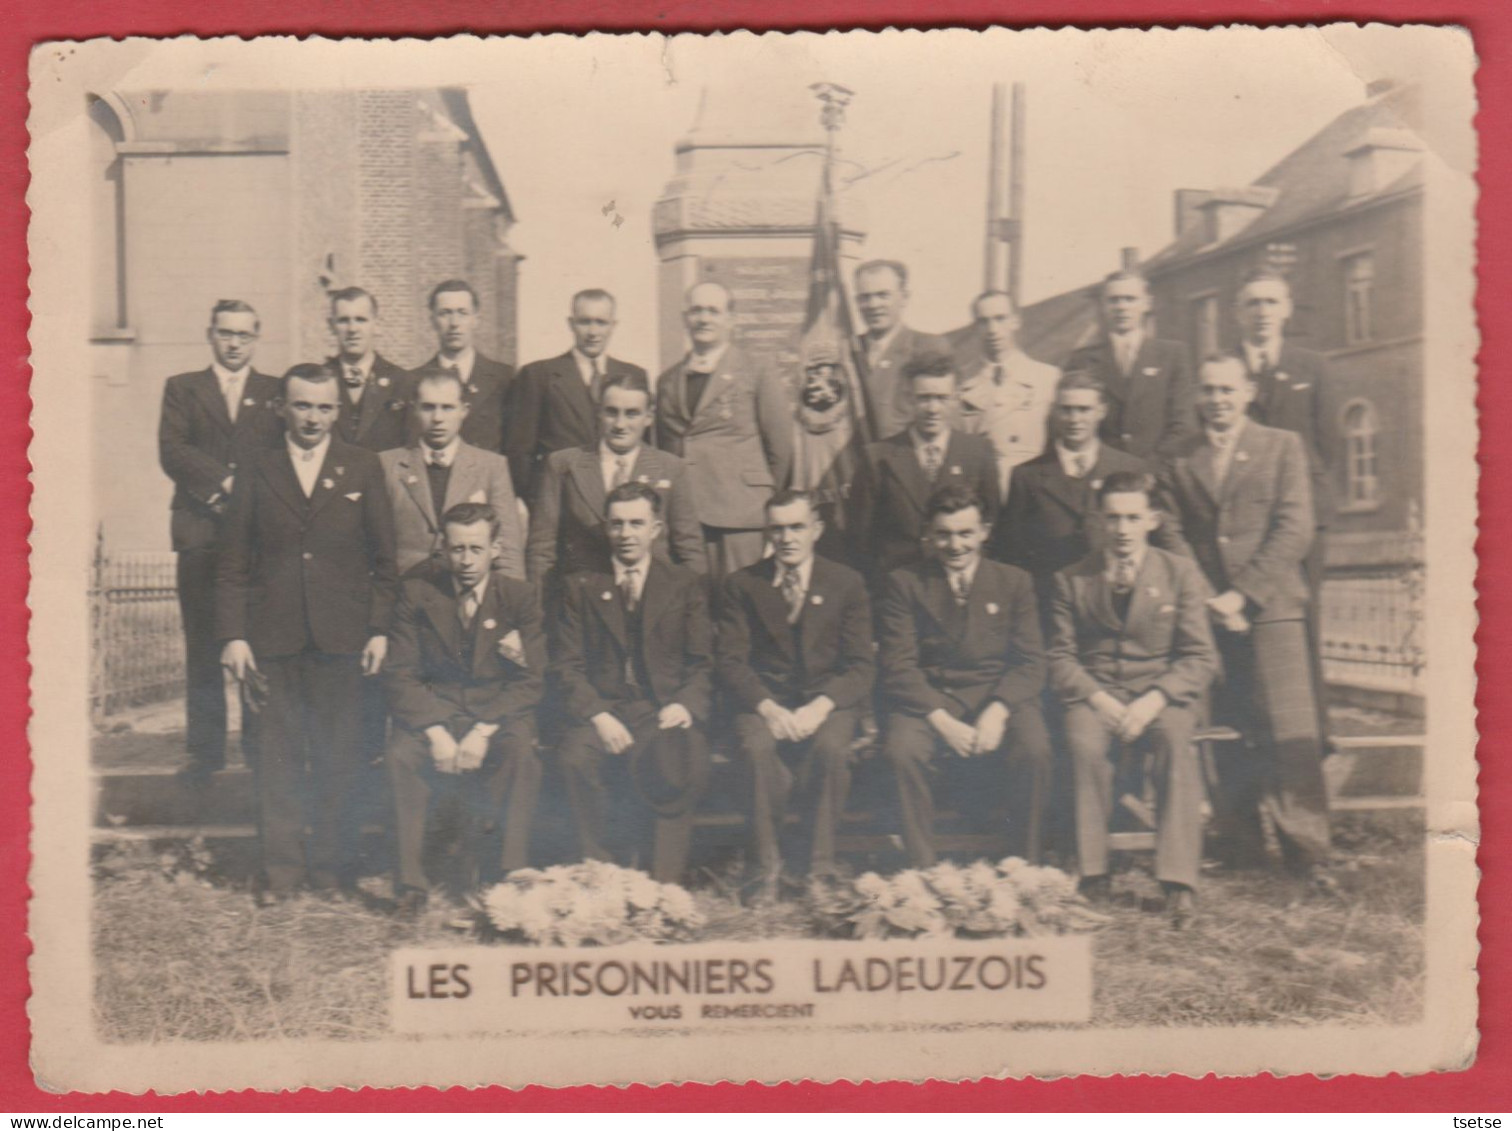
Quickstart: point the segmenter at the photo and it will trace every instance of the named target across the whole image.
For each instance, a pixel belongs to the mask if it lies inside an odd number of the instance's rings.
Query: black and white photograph
[[[1467,1066],[1475,1052],[1473,50],[1452,27],[541,36],[530,39],[94,41],[37,48],[32,69],[34,864],[32,1019],[38,1079],[81,1090],[961,1078],[988,1075],[1418,1072]]]

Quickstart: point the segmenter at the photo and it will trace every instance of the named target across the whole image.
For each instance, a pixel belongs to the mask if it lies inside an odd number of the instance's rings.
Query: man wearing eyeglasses
[[[229,494],[250,449],[276,447],[283,431],[274,403],[278,395],[278,378],[254,371],[252,363],[260,327],[257,312],[243,300],[227,299],[215,303],[206,336],[213,355],[210,367],[169,377],[164,387],[159,434],[160,464],[176,486],[171,505],[171,539],[177,555],[177,586],[185,641],[187,765],[182,774],[190,784],[201,784],[226,763],[227,709],[219,646],[213,624],[217,546]],[[244,720],[243,747],[246,755],[252,740]]]

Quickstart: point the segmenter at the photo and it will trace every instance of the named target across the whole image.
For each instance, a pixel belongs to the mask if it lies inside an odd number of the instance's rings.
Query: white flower
[[[655,486],[659,489],[666,490],[670,489],[672,484],[669,479],[661,479],[656,482]]]
[[[999,611],[999,606],[994,602],[988,602],[986,605],[986,612],[990,615],[996,615]]]
[[[612,594],[606,590],[601,595],[601,600],[606,601],[612,601]]]
[[[493,618],[484,619],[483,627],[488,630],[492,630],[497,627],[497,623]]]
[[[377,381],[377,386],[384,388],[388,387],[390,383],[390,379],[386,377],[379,377]]]
[[[823,594],[813,594],[810,599],[810,603],[815,606],[821,606],[824,602]]]
[[[321,486],[326,489],[333,489],[335,485],[333,479],[329,477],[321,479]]]

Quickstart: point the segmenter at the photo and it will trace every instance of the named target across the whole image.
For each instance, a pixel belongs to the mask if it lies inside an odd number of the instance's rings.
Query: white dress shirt
[[[465,386],[470,381],[477,355],[474,347],[469,346],[454,357],[449,359],[443,354],[437,355],[442,369],[449,369],[456,372]]]
[[[1123,375],[1128,376],[1133,374],[1138,355],[1142,347],[1144,336],[1142,330],[1134,329],[1121,334],[1109,333],[1109,342],[1112,349],[1115,364]]]
[[[226,403],[230,420],[234,423],[237,417],[239,408],[241,404],[247,378],[251,370],[250,365],[244,366],[241,370],[233,372],[224,368],[217,362],[212,362],[212,369],[218,381],[221,393]]]
[[[1232,464],[1238,440],[1244,427],[1243,417],[1233,427],[1222,433],[1207,427],[1204,428],[1207,440],[1213,451],[1213,458],[1215,481],[1220,488],[1225,483]]]
[[[1270,343],[1257,344],[1246,341],[1241,344],[1242,352],[1248,371],[1252,374],[1259,374],[1269,367],[1278,364],[1283,345],[1282,339],[1278,338]]]
[[[953,597],[959,592],[969,595],[973,584],[975,575],[979,568],[982,560],[979,554],[969,566],[962,570],[953,570],[946,566],[945,570],[946,578],[950,585]],[[964,576],[964,583],[956,580]]]
[[[1067,448],[1059,441],[1055,443],[1054,448],[1064,473],[1072,479],[1081,479],[1095,467],[1100,454],[1100,442],[1095,438],[1079,451],[1073,451]],[[1077,460],[1082,461],[1082,471],[1077,470]]]
[[[439,462],[440,466],[450,468],[454,463],[462,442],[460,436],[455,437],[444,447],[440,449],[434,449],[422,441],[420,446],[427,465],[432,465]]]
[[[607,357],[604,353],[595,358],[591,358],[580,352],[575,345],[570,351],[581,378],[586,386],[592,387],[595,376],[607,373]]]
[[[650,556],[633,565],[625,565],[616,558],[612,560],[616,587],[622,592],[627,574],[633,570],[636,575],[633,580],[634,601],[638,606],[641,601],[646,581],[646,576],[651,564]]]
[[[599,448],[599,462],[602,480],[606,493],[613,488],[618,462],[623,459],[625,463],[625,482],[631,481],[635,465],[640,453],[642,445],[638,444],[627,453],[616,453],[605,443],[601,441]]]
[[[340,371],[339,378],[346,393],[354,402],[360,402],[363,394],[372,378],[372,371],[376,356],[375,352],[369,352],[356,362],[349,362],[344,359],[339,359]],[[362,384],[353,387],[345,383],[354,370],[361,374]]]
[[[797,572],[799,581],[799,594],[801,598],[806,598],[810,585],[813,566],[813,558],[811,557],[794,568]],[[789,567],[777,561],[774,573],[773,588],[782,589],[783,582],[789,571]]]
[[[867,334],[862,334],[860,338],[863,352],[868,365],[873,366],[883,357],[901,330],[903,323],[899,321],[879,338],[874,338]]]
[[[943,469],[951,436],[949,427],[943,429],[938,437],[933,440],[926,440],[915,427],[910,427],[909,432],[920,468],[927,474],[929,470],[928,463],[926,459],[926,449],[932,445],[937,448],[939,469]]]
[[[330,443],[329,432],[314,448],[305,449],[296,444],[293,440],[286,438],[286,446],[302,491],[307,498],[311,496],[323,465]]]

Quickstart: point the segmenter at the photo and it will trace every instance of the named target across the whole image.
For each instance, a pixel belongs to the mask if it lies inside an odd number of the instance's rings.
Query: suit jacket
[[[1137,574],[1125,618],[1118,618],[1111,583],[1106,577],[1106,555],[1099,550],[1055,575],[1049,660],[1050,680],[1055,692],[1068,702],[1087,699],[1100,690],[1112,690],[1130,699],[1157,687],[1171,704],[1190,704],[1202,694],[1218,672],[1218,658],[1206,602],[1213,594],[1197,564],[1190,559],[1149,546]]]
[[[393,517],[378,456],[332,437],[311,497],[305,499],[285,445],[256,452],[233,489],[217,571],[216,630],[220,640],[246,639],[256,658],[286,656],[310,649],[329,654],[360,653],[369,638],[389,632],[397,586]]]
[[[712,658],[713,632],[703,580],[688,570],[651,558],[641,597],[642,647],[639,659],[648,678],[645,694],[658,709],[674,702],[682,704],[700,725],[708,720],[712,699]],[[554,668],[568,713],[582,722],[631,698],[634,693],[626,678],[627,666],[635,662],[626,610],[612,572],[585,572],[568,578],[564,587],[563,614],[554,642]]]
[[[851,504],[858,557],[880,574],[922,560],[926,505],[933,492],[947,485],[960,484],[973,488],[985,503],[984,519],[991,524],[997,520],[1000,501],[999,478],[992,449],[986,438],[951,429],[938,477],[932,482],[927,479],[918,459],[911,431],[906,430],[869,445],[852,486]]]
[[[1080,480],[1066,474],[1053,447],[1041,456],[1013,468],[1008,499],[992,535],[992,556],[1028,571],[1040,586],[1042,599],[1049,596],[1049,582],[1054,573],[1103,548],[1105,534],[1098,510],[1097,493],[1106,477],[1117,472],[1146,472],[1151,470],[1144,461],[1101,442],[1097,462]],[[1181,552],[1184,548],[1172,524],[1163,523],[1152,535],[1152,542],[1161,548]]]
[[[1181,533],[1216,593],[1237,589],[1249,599],[1249,620],[1262,622],[1301,618],[1309,596],[1302,565],[1311,546],[1315,531],[1308,461],[1298,434],[1248,421],[1236,441],[1230,469],[1221,487],[1214,482],[1214,453],[1204,434],[1189,438],[1178,453],[1164,461],[1160,477],[1164,508],[1179,519]]]
[[[1333,503],[1328,471],[1333,453],[1334,429],[1324,415],[1332,409],[1328,399],[1332,368],[1323,354],[1293,345],[1283,339],[1282,349],[1275,365],[1256,375],[1257,394],[1249,409],[1252,419],[1269,427],[1285,429],[1301,436],[1309,461],[1317,523],[1320,528],[1326,526],[1332,512]],[[1242,347],[1236,351],[1241,358],[1245,357]]]
[[[380,454],[388,495],[393,506],[399,571],[403,573],[428,560],[440,557],[443,549],[443,533],[430,490],[423,449],[418,445],[409,448],[391,449]],[[443,511],[461,502],[486,502],[494,508],[500,520],[501,551],[494,568],[511,577],[524,579],[524,535],[506,458],[463,442],[458,448],[447,484]]]
[[[505,434],[508,406],[515,375],[514,367],[475,351],[473,366],[464,390],[470,408],[461,432],[463,441],[490,453],[502,454],[505,449]],[[426,373],[434,373],[444,369],[438,353],[413,372],[412,379],[414,386]],[[412,446],[420,440],[418,425],[411,412],[406,435],[408,444]]]
[[[548,660],[541,612],[531,585],[496,573],[490,576],[470,630],[464,629],[459,616],[459,604],[450,572],[437,568],[403,580],[383,674],[391,713],[398,724],[418,733],[436,724],[447,725],[454,735],[464,734],[475,723],[493,724],[535,710],[543,695]],[[499,643],[512,632],[517,632],[525,660],[523,668],[500,653]]]
[[[879,654],[883,673],[883,688],[896,710],[923,717],[937,709],[972,715],[994,699],[1013,709],[1038,699],[1046,680],[1040,621],[1033,582],[1025,571],[984,558],[980,563],[965,607],[957,607],[942,565],[934,560],[890,574],[880,608]]]
[[[764,504],[779,484],[786,483],[792,466],[795,430],[793,405],[780,380],[735,346],[728,347],[716,372],[710,375],[697,406],[687,402],[686,357],[661,375],[658,384],[658,445],[684,459],[693,487],[694,503],[700,523],[720,528],[757,529],[765,525]]]
[[[529,363],[520,370],[513,384],[508,408],[504,450],[509,459],[515,482],[525,498],[534,499],[538,493],[541,465],[553,451],[598,443],[596,410],[590,390],[582,378],[571,350],[557,357]],[[646,375],[642,368],[611,357],[605,360],[605,379],[620,375]]]
[[[376,353],[368,383],[355,413],[348,399],[339,357],[327,359],[327,366],[336,372],[340,387],[340,407],[334,438],[377,452],[405,446],[412,424],[412,407],[414,374]]]
[[[863,338],[858,338],[854,345],[857,372],[866,395],[873,437],[882,439],[901,431],[911,423],[912,414],[905,374],[910,363],[929,358],[952,357],[950,342],[942,336],[924,333],[904,325],[899,328],[874,366],[868,362]]]
[[[526,557],[528,576],[539,585],[554,571],[562,576],[583,571],[612,572],[609,543],[604,527],[606,493],[599,461],[599,445],[555,451],[548,457],[532,515]],[[661,497],[664,532],[653,548],[654,555],[704,573],[707,559],[690,483],[682,461],[672,454],[642,445],[630,470],[631,479],[651,485]]]
[[[232,423],[213,368],[171,376],[164,385],[159,432],[159,463],[176,485],[171,505],[171,538],[175,551],[212,548],[217,541],[226,504],[223,494],[224,479],[237,475],[252,451],[280,445],[284,427],[275,406],[280,387],[278,378],[252,371],[246,376],[236,420]]]
[[[1108,410],[1100,429],[1102,440],[1142,459],[1172,452],[1182,439],[1198,429],[1195,407],[1196,386],[1186,344],[1144,336],[1129,375],[1125,375],[1118,367],[1110,340],[1106,336],[1073,352],[1063,367],[1064,371],[1087,370],[1105,385],[1108,396]]]
[[[999,387],[990,376],[990,362],[983,357],[974,368],[963,368],[963,380],[960,387],[960,427],[966,432],[985,435],[991,442],[1000,468],[1000,482],[1008,486],[1006,467],[1016,466],[1043,453],[1048,443],[1048,424],[1060,372],[1015,348],[999,363],[1004,367],[1005,382]]]
[[[802,613],[795,626],[787,623],[788,606],[780,588],[775,586],[776,563],[771,558],[729,574],[723,581],[718,604],[717,669],[720,680],[742,710],[752,711],[768,697],[787,707],[801,706],[821,695],[829,697],[838,709],[855,709],[864,703],[874,684],[873,625],[866,587],[858,572],[816,555]]]

